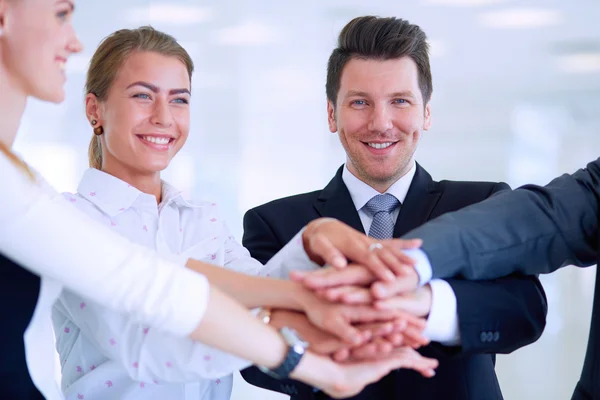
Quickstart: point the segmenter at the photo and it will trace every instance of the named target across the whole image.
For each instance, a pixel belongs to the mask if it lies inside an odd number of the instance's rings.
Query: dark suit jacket
[[[492,353],[509,353],[538,339],[545,327],[546,303],[543,288],[536,277],[517,274],[506,278],[483,282],[469,282],[458,280],[448,280],[456,295],[462,346],[458,348],[448,348],[435,343],[422,349],[421,354],[440,359],[440,364],[433,379],[427,379],[410,370],[396,370],[380,381],[367,387],[356,399],[432,399],[459,400],[502,399],[494,369],[495,357]],[[255,258],[265,263],[291,239],[307,223],[319,217],[334,217],[364,232],[359,216],[341,176],[342,168],[324,190],[277,200],[248,211],[244,218],[244,232],[243,243]],[[434,181],[424,169],[417,165],[417,170],[399,214],[393,236],[399,237],[435,217],[480,201],[503,189],[509,189],[505,183]],[[321,393],[315,395],[311,387],[289,380],[278,381],[251,368],[241,373],[248,382],[261,387],[290,394],[295,399],[327,398]]]
[[[517,272],[530,274],[549,273],[565,265],[589,266],[600,262],[599,256],[600,242],[599,226],[600,210],[600,158],[572,175],[563,175],[544,187],[527,185],[512,192],[500,194],[482,203],[445,216],[410,233],[408,237],[419,237],[425,240],[423,248],[432,263],[434,277],[462,276],[471,279],[491,279]],[[600,399],[600,288],[600,274],[597,275],[590,334],[582,374],[572,399]]]

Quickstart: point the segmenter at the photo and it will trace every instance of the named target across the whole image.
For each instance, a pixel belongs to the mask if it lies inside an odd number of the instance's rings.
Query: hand
[[[301,380],[321,389],[330,396],[336,398],[350,397],[360,392],[367,385],[377,381],[394,369],[403,368],[414,369],[426,377],[431,377],[435,375],[434,369],[438,366],[437,360],[425,358],[411,348],[401,348],[393,351],[385,358],[373,361],[355,362],[341,364],[333,362],[329,359],[308,354],[302,359],[300,364],[292,374],[291,378]]]
[[[338,337],[348,344],[355,346],[359,345],[369,340],[371,336],[371,332],[361,332],[358,328],[352,325],[364,323],[381,322],[393,321],[399,324],[404,323],[408,326],[412,326],[421,331],[425,328],[425,321],[408,313],[398,310],[378,310],[371,306],[363,305],[352,306],[343,304],[337,304],[328,302],[319,298],[311,292],[305,291],[300,300],[300,303],[309,320],[317,327]]]
[[[381,248],[371,251],[370,246],[378,242],[367,236],[335,219],[327,218],[320,218],[308,224],[302,235],[304,249],[311,260],[321,265],[328,264],[336,268],[343,268],[347,266],[348,260],[361,264],[369,269],[380,279],[384,281],[392,281],[403,266],[413,266],[415,261],[403,253],[400,249],[418,248],[422,243],[419,239],[405,240],[395,239],[397,240],[380,241]]]
[[[424,286],[419,288],[415,291],[406,293],[382,300],[376,301],[374,305],[375,308],[389,310],[402,310],[410,313],[416,316],[426,318],[430,312],[432,304],[432,290],[430,284]]]
[[[310,344],[310,350],[315,353],[320,355],[331,356],[335,354],[350,354],[350,347],[335,336],[316,328],[308,319],[305,314],[293,311],[276,309],[272,311],[270,325],[278,329],[287,326],[292,328],[298,332],[300,336]],[[362,332],[367,332],[372,341],[405,329],[406,325],[404,321],[390,322],[357,325],[357,329]],[[346,360],[348,356],[340,358],[340,361]]]

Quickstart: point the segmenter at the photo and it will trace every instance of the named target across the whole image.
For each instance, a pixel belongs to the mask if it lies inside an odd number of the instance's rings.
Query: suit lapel
[[[313,206],[321,217],[328,217],[335,218],[347,224],[360,232],[364,233],[364,229],[357,211],[347,188],[342,179],[342,173],[344,166],[341,166],[338,170],[335,176],[323,190]]]
[[[397,238],[418,227],[427,221],[439,199],[441,195],[441,190],[438,183],[432,180],[431,176],[417,163],[415,175],[407,193],[405,200],[402,205],[396,223],[393,236]]]

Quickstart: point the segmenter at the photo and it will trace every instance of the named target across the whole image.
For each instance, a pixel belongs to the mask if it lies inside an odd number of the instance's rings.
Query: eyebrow
[[[146,88],[150,90],[155,93],[159,93],[160,91],[159,87],[150,83],[141,81],[138,81],[133,83],[126,88],[126,89],[130,89],[132,87],[137,86],[141,86]],[[179,88],[177,89],[172,89],[169,91],[169,95],[183,94],[186,93],[191,96],[190,90],[186,88]]]
[[[74,12],[75,8],[75,6],[73,2],[69,0],[59,0],[56,2],[56,6],[57,5],[64,3],[67,3],[70,7],[71,12]]]
[[[351,90],[347,93],[345,97],[367,97],[369,96],[368,92]],[[389,97],[408,97],[415,98],[414,94],[410,91],[403,91],[399,92],[395,92],[390,94]]]

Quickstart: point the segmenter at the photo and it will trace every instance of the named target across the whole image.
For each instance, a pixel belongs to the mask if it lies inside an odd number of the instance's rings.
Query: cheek
[[[412,134],[419,133],[423,129],[424,121],[424,117],[423,113],[413,109],[409,109],[405,110],[402,110],[397,113],[394,121],[394,125],[402,132],[406,134]]]

